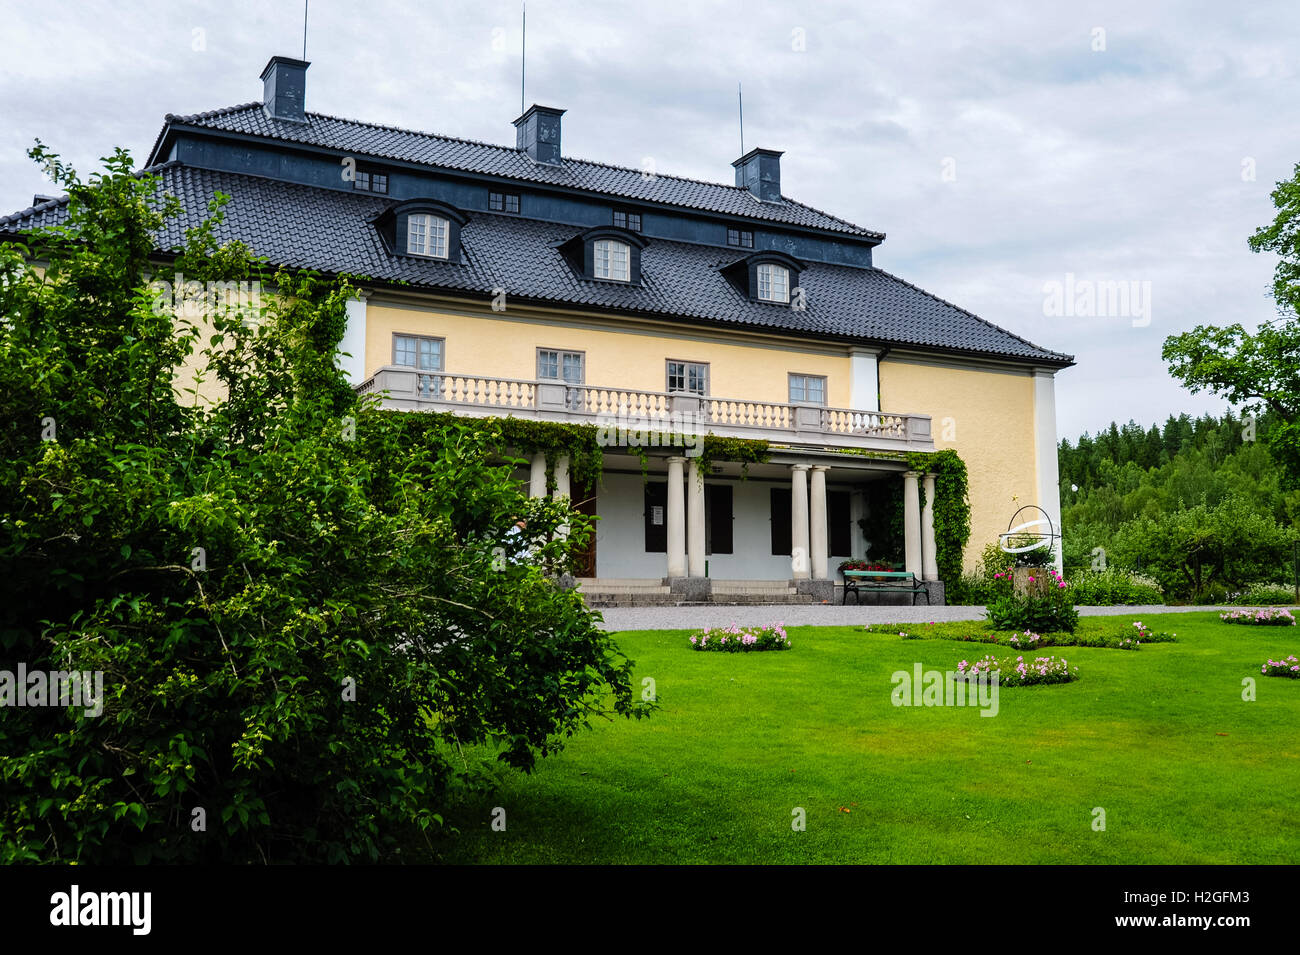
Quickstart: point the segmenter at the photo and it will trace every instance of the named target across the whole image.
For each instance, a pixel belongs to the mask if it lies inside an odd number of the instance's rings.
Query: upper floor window
[[[640,213],[631,212],[623,210],[615,210],[613,213],[613,226],[620,228],[625,228],[631,231],[640,232],[642,227],[641,218]]]
[[[566,351],[554,349],[539,349],[537,353],[538,359],[538,379],[558,379],[570,384],[582,384],[584,380],[584,353],[576,351]]]
[[[407,221],[407,250],[408,254],[444,259],[448,258],[447,244],[449,228],[448,220],[429,214],[410,214]]]
[[[395,334],[393,338],[393,365],[412,367],[427,371],[442,371],[443,353],[443,340],[431,337]]]
[[[814,376],[798,374],[789,374],[789,402],[794,403],[806,403],[826,405],[826,378],[822,376]]]
[[[359,170],[355,172],[353,182],[354,190],[382,194],[388,194],[388,175],[384,173]]]
[[[753,248],[753,235],[752,231],[745,231],[733,229],[728,229],[727,233],[729,245],[747,248]]]
[[[760,263],[757,268],[757,298],[763,301],[786,303],[790,302],[789,287],[789,271],[786,267],[770,263]]]
[[[516,214],[520,213],[520,194],[513,193],[489,192],[489,207],[491,211],[495,211]]]
[[[627,244],[611,239],[598,239],[593,244],[593,277],[600,279],[627,282],[631,280],[630,265],[630,249]]]
[[[702,363],[667,360],[667,391],[672,392],[686,392],[701,395],[708,395],[709,371],[709,363]]]

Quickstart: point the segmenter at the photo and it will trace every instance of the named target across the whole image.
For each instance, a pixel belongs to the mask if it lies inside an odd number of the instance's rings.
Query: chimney
[[[272,56],[261,75],[264,85],[263,107],[268,116],[278,120],[305,123],[305,72],[310,64],[306,61],[280,56]]]
[[[735,169],[735,186],[745,188],[761,201],[779,201],[781,197],[780,164],[781,151],[755,148],[731,164]]]
[[[565,110],[541,106],[534,104],[520,117],[513,122],[517,130],[517,141],[516,148],[527,153],[535,162],[559,166],[561,162],[561,118]]]

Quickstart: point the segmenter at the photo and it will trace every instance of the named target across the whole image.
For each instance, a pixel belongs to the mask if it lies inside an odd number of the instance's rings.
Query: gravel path
[[[788,626],[939,622],[984,619],[984,608],[980,606],[911,607],[905,606],[775,605],[771,606],[724,606],[609,608],[602,611],[606,630],[692,629],[736,623],[745,627],[780,621]],[[1231,608],[1210,606],[1117,606],[1113,607],[1079,607],[1080,616],[1130,616],[1134,619],[1153,614],[1217,611]]]

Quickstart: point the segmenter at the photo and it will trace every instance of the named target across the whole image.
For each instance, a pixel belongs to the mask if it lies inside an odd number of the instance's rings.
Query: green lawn
[[[543,760],[532,776],[503,772],[497,793],[459,806],[449,819],[463,834],[438,847],[446,861],[500,863],[1299,863],[1300,681],[1259,676],[1265,658],[1300,652],[1300,628],[1230,626],[1201,613],[1143,618],[1153,629],[1177,632],[1179,642],[1145,645],[1139,652],[1073,647],[1046,648],[1079,667],[1080,680],[1064,685],[1001,689],[997,717],[980,717],[977,708],[893,706],[891,674],[919,662],[936,670],[1004,648],[942,639],[912,640],[845,627],[790,628],[791,651],[750,654],[700,653],[690,649],[685,631],[623,632],[616,641],[637,663],[635,679],[654,678],[661,707],[649,720],[602,723],[572,739],[563,753]],[[491,831],[489,819],[495,806],[506,809],[506,831]],[[1242,678],[1257,677],[1257,701],[1242,701]],[[806,809],[806,832],[792,831],[792,809]],[[1106,831],[1093,830],[1093,807],[1105,808]]]

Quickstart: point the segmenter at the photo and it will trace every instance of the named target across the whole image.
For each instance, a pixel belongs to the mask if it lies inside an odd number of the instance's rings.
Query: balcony
[[[594,385],[577,385],[555,380],[532,380],[418,371],[409,367],[385,366],[355,388],[360,395],[387,393],[382,407],[398,410],[446,411],[475,416],[511,416],[613,427],[758,439],[801,446],[902,451],[933,451],[930,415],[858,411],[811,404],[776,403],[675,392],[655,392]]]

